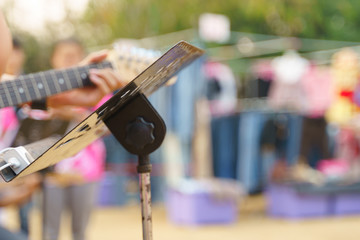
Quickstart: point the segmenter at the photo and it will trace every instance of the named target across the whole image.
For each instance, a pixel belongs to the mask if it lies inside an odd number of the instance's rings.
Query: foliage
[[[357,42],[360,38],[360,34],[358,30],[360,26],[360,2],[355,0],[332,1],[324,0],[223,0],[154,0],[150,1],[144,0],[103,0],[99,1],[89,0],[89,4],[83,16],[75,15],[69,10],[64,23],[55,25],[47,24],[47,35],[41,38],[37,37],[37,42],[31,34],[23,34],[26,45],[32,47],[28,52],[29,59],[28,64],[28,71],[47,68],[48,52],[53,41],[66,32],[75,35],[84,42],[87,47],[106,45],[119,38],[141,38],[163,34],[191,28],[197,28],[199,15],[206,12],[223,14],[229,17],[232,31],[249,32],[285,36],[292,36],[308,38],[327,39]]]
[[[92,25],[96,33],[99,29],[108,28],[105,36],[100,34],[99,42],[107,41],[122,37],[139,38],[172,32],[184,29],[197,27],[197,20],[201,13],[207,12],[223,14],[230,18],[232,30],[285,36],[292,36],[349,41],[358,41],[360,37],[358,31],[360,21],[358,13],[360,9],[360,2],[355,0],[332,1],[322,0],[242,0],[179,0],[175,1],[163,0],[148,1],[144,0],[132,0],[124,1],[112,0],[98,1],[92,0],[84,17],[84,21]]]

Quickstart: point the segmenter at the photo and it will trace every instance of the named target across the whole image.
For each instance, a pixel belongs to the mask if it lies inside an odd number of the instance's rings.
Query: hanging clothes
[[[274,70],[274,78],[278,81],[283,82],[281,83],[293,84],[300,81],[300,80],[308,69],[310,65],[309,61],[306,59],[300,56],[296,51],[292,50],[287,50],[284,54],[283,56],[275,58],[272,62],[272,66]]]
[[[303,112],[307,105],[304,101],[304,96],[305,94],[300,81],[310,66],[309,61],[302,57],[294,51],[288,50],[283,56],[275,58],[272,62],[272,66],[274,71],[274,82],[271,87],[269,95],[269,105],[275,109],[288,109]]]
[[[356,52],[349,48],[345,48],[333,55],[332,60],[332,72],[334,79],[334,101],[326,113],[327,120],[332,123],[342,126],[348,124],[351,119],[359,112],[359,108],[354,103],[353,97],[354,95],[354,91],[358,83],[359,72],[358,61],[358,56]]]
[[[272,66],[271,61],[267,60],[259,60],[255,62],[254,62],[252,66],[251,67],[252,74],[261,79],[265,79],[271,81],[274,77],[274,71]]]
[[[343,126],[348,124],[357,112],[359,112],[358,107],[352,103],[350,99],[346,97],[344,97],[340,95],[341,96],[335,96],[335,99],[326,113],[326,117],[329,122],[340,126]]]
[[[334,87],[333,80],[330,69],[326,67],[312,65],[308,70],[301,79],[302,87],[304,89],[306,101],[306,107],[304,110],[304,115],[311,117],[322,117],[333,102],[334,93]]]
[[[238,115],[227,115],[229,116],[214,117],[211,121],[212,150],[213,159],[214,177],[229,178],[236,179],[236,170],[238,155],[238,141],[241,140],[238,136],[239,126],[239,121],[241,122]]]
[[[332,69],[334,77],[335,84],[336,90],[345,90],[349,91],[353,91],[358,82],[359,72],[359,65],[358,67],[359,62],[358,60],[359,56],[355,51],[350,48],[344,48],[338,52],[333,55],[332,60]]]
[[[229,114],[233,113],[236,107],[237,101],[237,89],[236,80],[234,75],[230,67],[224,64],[217,62],[207,62],[204,66],[204,70],[205,76],[207,80],[207,96],[209,100],[210,111],[214,115],[220,115]]]
[[[286,158],[287,164],[292,165],[296,164],[298,159],[300,150],[301,138],[303,126],[303,118],[301,115],[295,114],[289,114],[287,115],[288,119],[288,127],[287,125],[288,132],[288,136],[286,150]]]
[[[245,112],[241,114],[238,124],[239,125],[238,132],[237,152],[238,158],[236,168],[236,176],[238,180],[242,183],[246,191],[251,192],[259,191],[262,185],[261,178],[261,157],[260,153],[261,143],[260,141],[261,137],[261,133],[267,116],[260,112],[251,111],[253,112]]]
[[[268,97],[271,85],[273,78],[273,70],[271,65],[271,61],[267,60],[257,60],[253,62],[251,66],[251,70],[250,79],[247,80],[244,85],[244,92],[243,94],[245,98],[259,98]]]

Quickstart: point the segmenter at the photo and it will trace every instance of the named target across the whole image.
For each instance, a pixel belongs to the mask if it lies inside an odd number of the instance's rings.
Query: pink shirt
[[[306,101],[305,115],[312,117],[316,117],[323,116],[333,101],[334,93],[334,88],[331,74],[330,69],[324,67],[320,67],[312,66],[306,73],[301,81],[304,90]]]
[[[79,174],[87,181],[95,181],[99,180],[102,176],[104,172],[105,167],[106,149],[102,139],[98,139],[89,145],[84,149],[74,156],[70,158],[60,161],[55,167],[55,171],[61,173],[61,172],[66,173],[74,173]],[[111,94],[103,98],[94,108],[93,111],[99,107],[111,97]]]
[[[19,125],[15,111],[13,107],[8,107],[0,109],[0,150],[5,149],[3,148],[9,147],[13,140],[16,135],[18,128]]]

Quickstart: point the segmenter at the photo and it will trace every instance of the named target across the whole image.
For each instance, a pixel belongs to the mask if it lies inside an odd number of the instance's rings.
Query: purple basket
[[[103,178],[100,182],[98,191],[97,204],[99,206],[115,206],[124,205],[131,201],[138,201],[139,195],[138,191],[134,192],[130,192],[127,187],[131,181],[132,182],[137,181],[137,177],[125,176],[118,176],[110,173],[106,173]]]
[[[360,193],[344,193],[336,195],[334,203],[333,213],[336,215],[355,214],[359,214],[360,212]]]
[[[236,221],[237,217],[237,208],[235,199],[217,199],[213,197],[207,193],[184,193],[177,191],[173,189],[169,189],[167,193],[167,213],[169,218],[173,223],[180,224],[192,225],[207,224],[221,224],[230,223]]]
[[[296,218],[316,217],[325,216],[331,214],[332,210],[332,204],[331,197],[325,194],[319,195],[299,193],[295,190],[289,186],[274,184],[268,186],[266,192],[267,206],[267,210],[269,215],[277,217]]]

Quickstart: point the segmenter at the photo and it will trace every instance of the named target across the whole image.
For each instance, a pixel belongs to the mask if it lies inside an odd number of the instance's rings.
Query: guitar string
[[[54,70],[45,71],[26,75],[21,76],[17,78],[11,83],[7,81],[3,83],[3,88],[0,88],[0,94],[5,106],[10,104],[8,97],[4,98],[3,96],[6,96],[6,93],[14,96],[14,92],[18,92],[21,87],[25,93],[26,90],[31,96],[29,100],[26,96],[21,97],[20,102],[24,102],[22,99],[26,99],[25,101],[29,101],[37,99],[35,91],[35,87],[33,86],[33,82],[38,83],[45,84],[41,79],[40,73],[46,75],[46,83],[52,83],[54,82],[48,79],[53,77],[48,75],[55,75],[57,79],[64,77],[65,72],[69,74],[70,81],[75,80],[77,77],[75,71],[81,74],[84,73],[88,74],[88,70],[91,68],[102,68],[111,67],[111,63],[107,62],[103,62],[105,63],[91,64],[86,66],[54,71]],[[73,81],[75,85],[70,82],[71,88],[66,87],[66,89],[60,89],[63,91],[69,90],[74,88],[78,88],[80,87],[77,82]],[[33,81],[27,80],[25,79],[23,84],[19,79],[21,77],[27,77],[28,79],[33,78],[37,78]],[[19,99],[14,97],[10,100],[16,99],[16,104],[19,104]],[[59,92],[51,88],[53,94],[57,93]],[[86,79],[82,79],[84,84],[88,80],[88,76]],[[48,96],[45,91],[45,94],[41,94],[43,97]],[[16,85],[16,87],[13,86]]]
[[[41,72],[30,75],[24,75],[28,78],[37,77],[37,79],[41,79],[41,74],[45,74],[50,75],[47,79],[51,78],[53,79],[55,74],[55,79],[63,78],[66,72],[71,80],[75,80],[71,86],[72,87],[67,86],[66,89],[62,88],[60,92],[61,92],[75,88],[80,88],[83,84],[87,85],[91,84],[88,78],[88,70],[91,68],[101,68],[112,67],[111,63],[106,61],[101,63],[88,65],[83,67],[72,68],[61,71],[59,69],[54,75],[54,71],[49,71]],[[3,106],[11,105],[15,105],[20,103],[29,101],[37,98],[36,95],[35,87],[32,85],[34,81],[27,81],[25,80],[24,84],[20,81],[13,81],[9,84],[5,82],[4,88],[0,89],[1,96],[3,96],[10,93],[13,96],[15,92],[17,93],[19,92],[19,88],[23,88],[23,91],[27,91],[31,96],[30,98],[25,96],[21,97],[20,102],[18,97],[16,100],[16,104],[9,103],[9,98],[2,98],[3,102],[4,102]],[[78,75],[83,73],[87,73],[87,78],[83,79],[80,85],[78,82]],[[48,81],[36,80],[43,84],[50,83],[50,84],[56,82],[56,80],[52,81]],[[59,91],[52,89],[52,93],[58,93]],[[40,94],[43,96],[48,96],[47,92]],[[15,82],[16,87],[13,86]]]
[[[15,84],[5,84],[4,88],[7,88],[5,89],[0,89],[0,92],[4,93],[3,91],[7,90],[8,93],[9,91],[12,95],[14,92],[18,92],[19,87],[20,88],[25,87],[24,84],[19,81],[15,81],[14,80],[16,87],[12,86]],[[65,74],[69,73],[71,74],[71,78],[75,78],[78,79],[77,76],[73,76],[78,74],[81,67],[77,67],[77,68],[66,69],[69,70],[65,72],[63,71],[59,73],[63,76],[60,77],[64,77]],[[40,74],[48,74],[53,75],[51,74],[55,71],[51,70],[47,71],[31,74],[26,75],[22,76],[25,77],[29,78],[34,77],[41,78]],[[86,68],[89,66],[94,66],[98,68],[112,67],[110,66],[112,66],[110,62],[103,62],[99,64],[92,64],[84,67]],[[31,89],[31,95],[34,95],[35,87],[31,86],[32,85],[34,81],[30,81],[26,80],[25,84],[28,91],[29,93]],[[52,83],[52,81],[48,81],[44,82],[44,81],[39,80],[37,80],[42,82],[40,83]],[[74,70],[79,70],[75,72],[76,73],[71,73],[72,70],[74,72]],[[80,85],[76,85],[74,88],[79,86]],[[73,89],[71,88],[67,88],[66,90],[69,89]],[[55,91],[56,94],[59,91]],[[41,94],[44,95],[49,95],[47,94]],[[98,67],[98,65],[102,66]],[[79,73],[82,74],[83,72]],[[49,77],[53,78],[52,76]],[[136,61],[139,62],[139,60]]]
[[[14,80],[13,80],[11,84],[10,81],[6,81],[1,84],[4,84],[6,88],[10,90],[14,90],[12,86],[14,82],[16,85],[16,87],[23,87],[24,85],[20,80],[19,82],[19,78],[23,78],[25,77],[29,79],[29,78],[36,77],[35,83],[37,81],[44,83],[40,74],[53,75],[55,74],[57,78],[59,78],[63,77],[64,73],[66,72],[71,75],[71,78],[77,78],[76,73],[74,73],[75,70],[80,73],[84,73],[88,74],[88,70],[91,68],[103,68],[109,66],[107,65],[99,64],[97,65],[92,65],[74,68],[72,68],[61,70],[55,70],[46,71],[24,75],[20,76]],[[35,81],[26,80],[25,85],[29,85]],[[51,83],[54,82],[48,79],[52,77],[47,76],[46,78],[46,82],[49,82]],[[71,79],[74,80],[76,79]],[[2,90],[1,88],[0,91]]]
[[[16,99],[16,103],[11,105],[19,104],[28,101],[34,100],[33,96],[35,92],[35,88],[32,86],[29,87],[29,81],[24,80],[26,81],[22,84],[20,80],[15,82],[16,87],[12,86],[15,84],[8,85],[3,88],[0,88],[0,99],[3,104],[0,104],[0,106],[4,107],[8,106],[13,99],[3,98],[6,94],[6,92],[14,97],[14,93],[18,93],[19,88],[23,89],[25,95],[31,94],[30,98],[21,94]],[[123,57],[126,55],[123,53],[117,53],[118,57],[118,62],[119,60],[126,61],[129,65],[129,62],[135,62],[138,64],[142,62],[147,62],[147,59],[153,59],[156,53],[152,50],[146,50],[141,48],[140,51],[132,51],[129,56]],[[113,67],[110,61],[104,61],[100,63],[94,63],[88,65],[85,67],[103,65],[97,68]],[[51,81],[47,81],[42,83],[48,85],[54,82]],[[42,74],[45,72],[41,72],[37,73],[33,73],[37,76],[37,74]],[[54,93],[58,93],[63,91],[53,91]],[[44,97],[49,95],[45,92]],[[70,90],[69,88],[65,90]],[[77,88],[77,86],[73,88]],[[25,98],[25,100],[22,99]],[[49,70],[52,71],[54,70]],[[20,97],[20,101],[19,100]]]
[[[23,85],[30,85],[34,83],[32,82],[37,82],[44,83],[44,82],[41,77],[40,74],[42,74],[46,75],[46,81],[52,83],[53,81],[49,79],[54,77],[48,75],[55,75],[57,79],[62,78],[64,74],[65,70],[59,70],[55,72],[50,71],[49,73],[48,71],[25,75],[21,76],[14,80],[10,82],[10,81],[3,82],[4,86],[4,88],[0,90],[0,91],[3,90],[7,89],[11,91],[15,90],[15,87],[12,86],[15,82],[16,88],[23,87],[25,86]],[[20,83],[22,82],[18,80],[22,77],[22,78],[26,77],[28,79],[25,79],[25,83]],[[82,71],[82,74],[84,71],[82,70],[86,70],[82,66],[81,69],[77,69],[78,71]],[[76,77],[74,73],[71,73],[73,79],[74,78]],[[32,90],[34,88],[32,87],[28,87],[28,89]],[[37,78],[34,80],[28,80],[31,78]],[[69,68],[68,70],[65,71],[69,71]]]
[[[40,75],[38,74],[30,74],[25,77],[29,78],[22,83],[17,81],[7,82],[5,83],[3,88],[0,92],[1,96],[6,96],[3,101],[8,104],[13,105],[11,100],[15,99],[10,97],[10,100],[8,95],[14,96],[14,93],[18,93],[20,88],[24,93],[28,93],[28,96],[22,95],[20,99],[16,98],[16,103],[21,102],[23,102],[23,100],[28,101],[35,99],[38,99],[38,95],[40,94],[40,98],[43,97],[50,95],[37,86],[42,86],[46,83],[39,79]],[[59,79],[64,77],[65,71],[61,71],[54,74],[51,72],[45,73],[47,81],[45,82],[51,82],[50,78],[54,80]],[[79,87],[77,84],[71,83],[76,76],[73,76],[73,74],[69,74],[71,79],[69,84],[70,84],[71,88],[68,86],[62,86],[59,90],[64,91],[69,90],[73,88]],[[51,89],[54,94],[58,92],[56,89],[52,88]],[[80,71],[84,72],[85,68],[81,68]],[[16,87],[13,86],[16,85]]]
[[[25,81],[25,85],[20,81],[16,81],[10,85],[4,85],[4,88],[0,90],[1,97],[6,92],[12,95],[19,92],[19,88],[23,88],[23,91],[27,91],[31,96],[30,98],[23,95],[16,99],[17,104],[21,103],[25,101],[30,101],[37,98],[36,95],[36,90],[41,91],[45,91],[45,93],[40,94],[43,96],[47,96],[50,94],[47,94],[45,89],[43,90],[37,89],[32,85],[35,81]],[[70,78],[77,80],[78,78],[76,75],[84,73],[84,72],[80,72],[81,67],[66,69],[69,71],[56,72],[54,77],[59,79],[58,75],[61,74],[60,78],[64,77],[65,74],[71,74]],[[88,73],[88,69],[92,66],[99,68],[112,67],[111,63],[107,61],[101,63],[88,65],[84,67],[86,71],[85,72]],[[44,74],[48,74],[52,75],[49,78],[53,78],[54,73],[53,69],[49,71],[46,71],[32,74],[31,76],[27,75],[28,78],[34,77],[41,78],[41,74],[46,75]],[[61,89],[63,91],[81,87],[81,85],[89,79],[83,79],[83,82],[80,82],[81,84],[75,85],[74,88],[71,84],[71,88],[67,87],[65,90]],[[57,81],[48,81],[36,80],[45,85],[49,85]],[[9,98],[1,99],[6,101],[4,101],[4,105],[9,105]],[[53,89],[52,87],[52,92],[56,93],[60,92]],[[136,62],[139,63],[139,59],[137,59]],[[12,86],[16,84],[16,87]],[[27,100],[23,100],[24,97]],[[70,72],[73,71],[73,73]],[[14,105],[16,104],[11,104]]]

